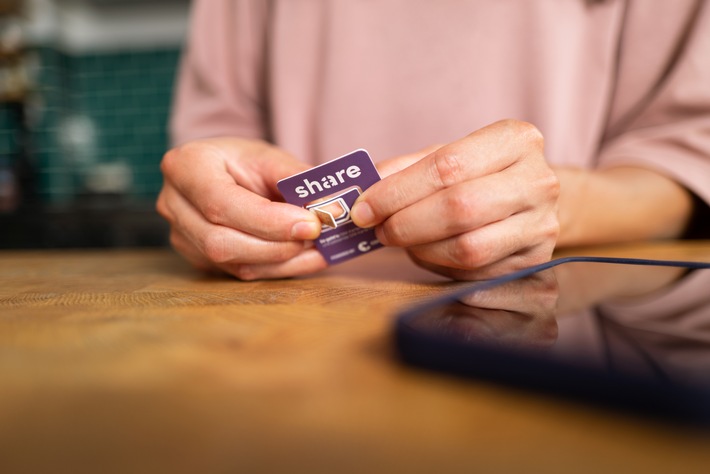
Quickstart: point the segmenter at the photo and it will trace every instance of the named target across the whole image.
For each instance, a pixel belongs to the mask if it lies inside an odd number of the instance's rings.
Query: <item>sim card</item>
[[[276,184],[287,202],[308,209],[318,217],[321,223],[321,234],[315,241],[316,247],[330,264],[340,263],[363,254],[368,253],[383,246],[375,236],[374,229],[366,229],[356,226],[352,221],[350,212],[354,203],[362,192],[381,179],[367,151],[359,149],[341,157],[281,180]]]

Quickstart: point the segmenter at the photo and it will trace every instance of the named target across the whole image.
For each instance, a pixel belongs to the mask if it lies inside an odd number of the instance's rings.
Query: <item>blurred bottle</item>
[[[10,213],[16,210],[21,203],[21,170],[25,168],[25,144],[23,139],[25,102],[30,88],[30,84],[25,55],[26,51],[24,33],[21,17],[22,1],[0,0],[0,197],[0,213]]]

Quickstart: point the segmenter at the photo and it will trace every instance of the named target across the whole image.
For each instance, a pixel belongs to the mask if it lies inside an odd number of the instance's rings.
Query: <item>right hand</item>
[[[307,210],[282,202],[275,183],[279,180],[309,168],[283,151],[262,141],[231,138],[214,138],[191,142],[168,151],[163,158],[161,165],[164,183],[156,204],[157,211],[170,223],[170,241],[173,247],[197,268],[228,273],[242,280],[288,277],[315,272],[326,267],[327,263],[309,241],[318,237],[322,225],[317,217]]]
[[[352,208],[351,216],[355,224],[363,228],[375,227],[376,236],[383,245],[405,248],[415,264],[456,279],[465,280],[487,279],[550,260],[559,232],[558,210],[559,180],[544,156],[544,140],[539,130],[531,124],[515,120],[502,120],[475,131],[467,136],[437,149],[422,158],[420,153],[396,157],[378,167],[386,176],[362,193]]]

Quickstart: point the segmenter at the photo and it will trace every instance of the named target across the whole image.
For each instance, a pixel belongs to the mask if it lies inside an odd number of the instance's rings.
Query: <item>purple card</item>
[[[350,217],[350,211],[355,201],[362,192],[381,179],[369,155],[365,150],[359,149],[348,154],[303,172],[281,180],[276,184],[287,202],[308,209],[318,217],[322,224],[321,234],[315,241],[315,245],[329,264],[340,263],[383,246],[375,236],[374,229],[365,229],[355,226]]]

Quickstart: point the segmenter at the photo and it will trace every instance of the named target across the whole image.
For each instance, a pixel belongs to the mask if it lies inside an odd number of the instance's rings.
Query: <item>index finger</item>
[[[311,212],[290,204],[272,201],[241,186],[227,169],[225,162],[220,159],[186,159],[167,155],[163,161],[164,174],[166,178],[209,222],[239,230],[266,240],[278,241],[315,239],[319,234],[321,228],[320,221]]]
[[[371,227],[379,224],[395,213],[441,190],[456,184],[500,171],[510,166],[518,160],[524,149],[521,145],[530,142],[531,136],[535,147],[542,147],[542,138],[536,128],[529,124],[511,120],[506,120],[489,125],[457,141],[440,148],[408,167],[383,179],[366,190],[356,201],[351,214],[353,220],[359,227]]]

